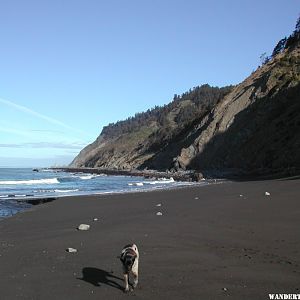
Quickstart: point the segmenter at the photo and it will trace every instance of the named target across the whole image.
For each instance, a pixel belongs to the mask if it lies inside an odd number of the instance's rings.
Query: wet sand
[[[0,222],[0,299],[109,299],[189,299],[269,299],[268,293],[300,293],[300,179],[296,180],[276,180],[227,183],[198,187],[192,187],[175,190],[119,195],[66,197],[38,206]],[[118,256],[122,247],[132,241],[138,245],[140,253],[140,284],[137,289],[128,294],[124,294],[121,267]],[[92,227],[87,231],[77,231],[77,226],[82,223],[88,224]],[[68,247],[77,248],[77,253],[65,252]],[[157,216],[156,212],[162,212],[162,216]],[[269,192],[271,196],[266,196],[264,192]]]

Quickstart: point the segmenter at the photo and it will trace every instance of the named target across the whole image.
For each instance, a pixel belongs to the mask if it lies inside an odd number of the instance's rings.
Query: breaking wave
[[[159,184],[157,185],[166,184],[174,183],[175,181],[171,176],[171,178],[167,179],[169,178],[161,178],[157,180],[149,180],[141,182],[128,183],[129,186],[144,186],[146,184],[154,185]]]
[[[55,189],[54,192],[59,193],[67,193],[76,192],[80,190],[78,189],[73,189],[65,190]]]
[[[0,181],[0,185],[30,185],[49,184],[56,184],[83,180],[89,180],[100,176],[102,175],[85,175],[79,176],[73,175],[71,176],[60,177],[50,178],[39,179],[21,180],[10,180]]]
[[[22,180],[16,180],[0,181],[0,185],[27,185],[44,184],[54,184],[59,183],[59,182],[58,178],[51,178],[47,179],[40,179]]]

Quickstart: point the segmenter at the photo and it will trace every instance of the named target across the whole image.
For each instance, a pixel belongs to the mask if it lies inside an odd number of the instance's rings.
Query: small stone
[[[93,221],[98,221],[98,218],[94,218]]]
[[[200,198],[196,197],[193,199],[197,200]]]
[[[161,207],[161,204],[160,203],[155,206],[160,207]]]
[[[229,290],[225,287],[221,290],[226,291],[227,291]]]
[[[158,216],[162,216],[163,215],[162,212],[157,212],[156,215]]]
[[[269,192],[265,192],[265,196],[270,196],[271,194]]]
[[[78,228],[78,230],[89,230],[90,229],[90,225],[84,224],[80,224]]]
[[[77,249],[73,248],[67,248],[66,251],[70,253],[76,253],[77,251]]]

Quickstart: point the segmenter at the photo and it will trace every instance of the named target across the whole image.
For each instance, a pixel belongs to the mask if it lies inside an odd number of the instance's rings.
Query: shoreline
[[[192,182],[180,185],[172,186],[168,186],[145,189],[128,190],[114,191],[108,191],[99,192],[91,191],[86,193],[78,194],[63,194],[52,196],[52,195],[40,197],[42,196],[32,197],[31,195],[27,197],[15,197],[3,198],[3,200],[10,200],[14,201],[19,204],[29,204],[33,206],[45,204],[49,202],[55,201],[62,198],[79,197],[83,197],[104,196],[129,194],[144,193],[157,192],[173,190],[189,188],[194,187],[200,187],[212,184],[219,184],[225,182],[230,182],[226,180],[222,180],[219,182],[208,180],[209,181],[196,182]],[[12,217],[17,214],[25,212],[31,207],[27,207],[10,215],[0,217],[0,221],[4,219]]]
[[[199,182],[201,183],[187,181],[177,182],[173,180],[163,179],[163,180],[147,177],[149,178],[142,177],[140,173],[139,180],[135,177],[123,174],[112,175],[108,176],[112,178],[115,176],[118,181],[117,177],[124,177],[123,181],[127,180],[125,176],[128,178],[128,182],[119,187],[111,186],[110,188],[102,187],[101,183],[99,187],[86,188],[83,186],[80,188],[75,185],[67,188],[59,187],[58,185],[50,189],[45,186],[41,191],[45,190],[45,194],[39,193],[35,193],[35,191],[30,190],[30,184],[28,189],[21,192],[18,191],[14,193],[9,191],[6,196],[5,193],[0,196],[3,204],[0,208],[1,209],[1,219],[9,217],[23,210],[22,205],[24,202],[32,205],[41,204],[63,197],[84,196],[106,194],[104,195],[129,193],[148,192],[152,190],[160,190],[178,188],[185,186],[198,184],[202,185],[207,183]],[[46,179],[40,179],[35,181],[44,181],[48,183],[52,180],[56,180],[60,183],[65,181],[60,179],[61,176],[70,176],[68,175],[57,175],[54,173],[62,172],[61,168],[58,170],[48,169],[54,172],[49,180],[46,174]],[[84,175],[78,174],[73,169],[68,171],[71,172],[71,178],[74,174],[83,179],[90,177]],[[95,169],[94,172],[89,169],[85,169],[85,172],[79,172],[88,174],[87,173],[94,177]],[[48,171],[47,169],[36,169],[31,172]],[[5,206],[5,201],[7,201],[7,206]],[[18,184],[18,181],[13,182]],[[136,180],[140,181],[142,182],[136,182]],[[84,183],[86,182],[82,181],[80,182]],[[30,180],[27,181],[31,183]],[[24,207],[25,210],[28,209]]]
[[[225,180],[221,182],[208,182],[201,184],[200,182],[198,183],[195,182],[190,185],[185,185],[171,186],[161,187],[154,189],[148,189],[121,191],[99,192],[91,192],[86,194],[64,195],[52,196],[38,197],[34,198],[30,196],[27,198],[7,198],[11,200],[15,200],[18,203],[25,203],[33,205],[31,206],[41,205],[64,198],[93,197],[102,196],[125,195],[135,194],[142,193],[151,193],[175,190],[183,189],[187,189],[195,187],[202,187],[207,185],[216,184],[220,184],[224,182],[231,182]],[[15,215],[26,211],[28,208],[20,211],[12,215],[5,217],[0,218],[0,220],[11,217]]]
[[[225,299],[267,299],[269,293],[299,293],[300,263],[300,239],[298,234],[300,225],[299,179],[292,180],[271,180],[251,182],[227,182],[220,184],[187,187],[179,189],[141,193],[64,197],[42,205],[37,205],[26,211],[0,221],[0,277],[1,299],[75,299],[122,299],[133,296],[137,299]],[[129,295],[124,295],[121,267],[118,257],[122,246],[134,241],[140,249],[140,286]],[[83,223],[91,226],[90,230],[83,232],[77,230],[78,225]],[[69,246],[79,251],[73,254],[65,252]]]

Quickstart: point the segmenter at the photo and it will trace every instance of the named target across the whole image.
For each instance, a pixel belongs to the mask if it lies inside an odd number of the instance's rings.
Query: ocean
[[[141,177],[121,176],[108,176],[99,174],[77,173],[69,173],[48,169],[41,169],[37,172],[30,168],[0,168],[0,218],[8,217],[31,207],[31,205],[26,203],[26,199],[39,198],[47,198],[67,196],[97,194],[123,193],[130,192],[149,191],[157,189],[166,189],[181,186],[198,184],[200,183],[180,182],[169,179],[152,180]],[[204,180],[201,184],[205,184]]]

